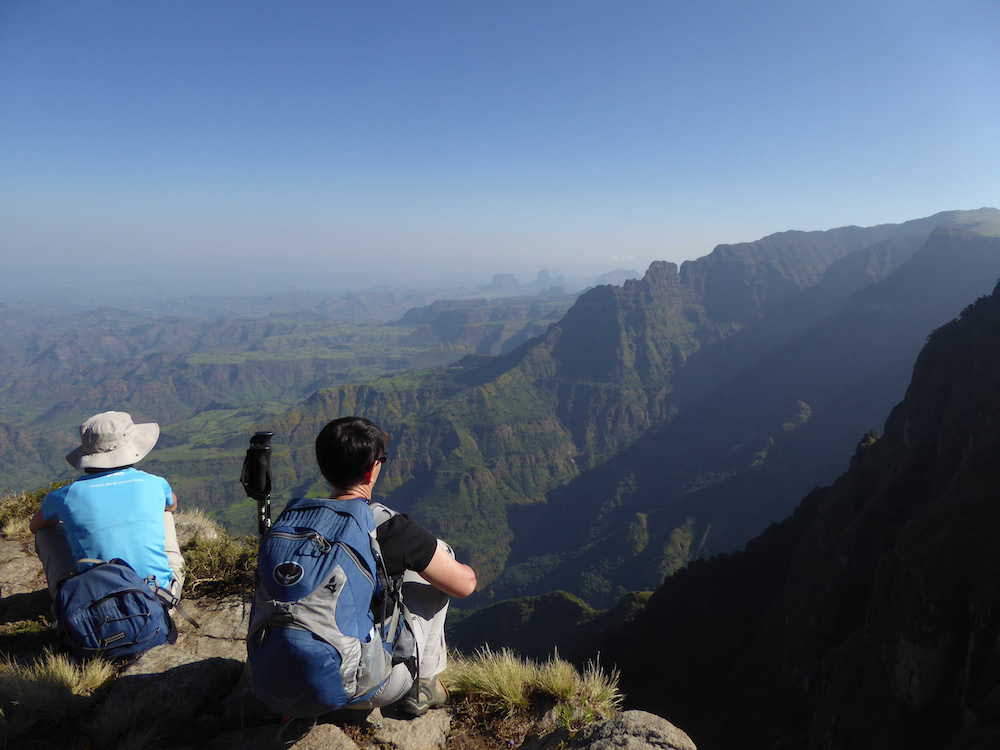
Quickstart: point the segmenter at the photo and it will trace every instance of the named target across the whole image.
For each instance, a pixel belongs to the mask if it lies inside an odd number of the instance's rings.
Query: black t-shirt
[[[396,514],[377,527],[376,535],[386,568],[390,576],[398,576],[408,569],[419,573],[426,569],[437,548],[437,540],[435,536],[404,514]]]

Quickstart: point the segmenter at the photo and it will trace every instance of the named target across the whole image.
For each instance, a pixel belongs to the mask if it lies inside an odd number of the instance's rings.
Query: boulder
[[[451,725],[451,713],[440,708],[412,721],[382,716],[376,710],[363,725],[345,730],[336,724],[298,720],[281,726],[278,717],[254,699],[247,689],[244,666],[249,605],[240,597],[186,599],[182,606],[198,623],[198,628],[176,613],[177,641],[151,650],[121,672],[119,677],[91,698],[72,701],[66,708],[64,720],[93,747],[147,747],[270,750],[445,750]],[[4,644],[8,654],[23,651],[25,657],[39,654],[44,639],[52,640],[52,631],[26,628],[23,635],[18,629],[25,620],[43,623],[50,606],[41,566],[30,543],[0,539],[0,583],[4,595],[0,605],[0,624],[15,624]],[[550,731],[555,723],[549,719],[539,722],[538,730],[548,734],[533,737],[522,747],[534,750],[697,750],[688,736],[665,719],[641,711],[629,711],[570,737],[565,730]],[[16,717],[8,717],[7,734],[14,737],[14,722],[35,731],[41,719],[23,711]],[[37,736],[32,741],[43,749],[48,738]]]
[[[359,750],[358,745],[339,727],[333,724],[317,724],[304,736],[289,747],[295,750]]]
[[[210,750],[285,750],[293,748],[299,750],[444,750],[451,720],[449,713],[444,710],[434,710],[417,719],[403,720],[381,717],[377,709],[368,720],[358,723],[350,722],[355,728],[349,726],[346,733],[337,723],[314,723],[304,720],[296,720],[282,728],[276,723],[255,727],[247,727],[221,734],[205,746]],[[352,739],[349,732],[359,739]]]
[[[239,683],[243,671],[246,625],[249,610],[238,597],[217,600],[203,599],[181,602],[184,609],[200,624],[197,628],[175,612],[173,618],[179,631],[176,642],[151,649],[126,668],[112,685],[92,724],[92,734],[100,747],[140,740],[144,731],[151,731],[159,738],[170,737],[173,742],[192,736],[196,745],[219,731],[219,719],[223,718],[228,698]]]
[[[250,608],[240,597],[228,597],[216,600],[205,598],[194,600],[182,600],[181,607],[199,624],[197,628],[174,610],[171,615],[178,631],[176,643],[157,646],[141,656],[139,660],[122,672],[122,677],[158,673],[186,664],[212,659],[244,661],[246,657],[245,639]]]
[[[15,540],[0,538],[0,595],[7,597],[17,594],[25,594],[47,589],[44,574],[33,544]]]
[[[632,710],[626,711],[611,719],[584,729],[565,745],[569,750],[696,750],[696,746],[687,734],[662,717],[642,711]]]
[[[333,724],[302,724],[294,722],[284,728],[276,724],[231,731],[218,736],[209,743],[202,746],[207,750],[293,750],[359,750],[359,746],[339,727]]]
[[[390,748],[394,750],[440,750],[446,747],[446,741],[451,723],[450,714],[445,709],[430,710],[420,718],[405,720],[390,718],[383,718],[376,727],[373,736],[374,742],[381,748]]]

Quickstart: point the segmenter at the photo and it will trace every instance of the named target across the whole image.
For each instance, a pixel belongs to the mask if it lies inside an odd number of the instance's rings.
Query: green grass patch
[[[50,628],[50,624],[45,618],[41,616],[33,620],[22,620],[0,624],[0,637],[4,637],[38,633],[46,631]]]
[[[43,488],[28,492],[12,493],[0,498],[0,531],[10,538],[19,539],[26,539],[31,537],[28,525],[32,516],[41,508],[41,504],[46,495],[50,492],[69,483],[69,481],[62,481],[53,483]]]
[[[58,641],[57,633],[46,616],[40,615],[33,619],[18,620],[0,625],[0,653],[6,659],[21,661],[35,657],[46,649],[52,649],[57,647]]]
[[[212,352],[191,354],[187,358],[187,363],[193,366],[202,365],[242,365],[257,362],[274,362],[319,359],[331,359],[353,360],[354,356],[352,352],[347,352],[317,349],[312,351],[286,352],[253,351],[235,352]]]
[[[210,594],[217,595],[244,593],[253,588],[257,557],[257,540],[253,537],[237,537],[222,533],[214,537],[196,537],[181,548],[185,563],[185,592],[187,596]]]

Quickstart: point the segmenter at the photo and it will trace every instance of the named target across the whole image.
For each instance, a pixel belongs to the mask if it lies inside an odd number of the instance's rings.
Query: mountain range
[[[930,336],[918,357],[904,399],[890,412],[882,438],[870,433],[857,443],[848,469],[830,485],[810,492],[789,516],[750,541],[744,551],[695,562],[665,581],[630,625],[606,638],[603,651],[621,666],[630,698],[638,706],[665,708],[705,748],[751,747],[825,749],[987,750],[1000,744],[1000,548],[997,544],[1000,431],[1000,285]]]
[[[74,441],[75,426],[90,414],[107,409],[127,410],[140,420],[157,420],[164,428],[162,447],[184,445],[206,425],[233,424],[232,415],[239,413],[236,437],[248,421],[261,420],[332,384],[363,381],[386,373],[449,363],[470,352],[502,350],[528,338],[567,310],[576,295],[549,294],[544,297],[481,299],[448,303],[472,312],[464,322],[456,321],[455,310],[433,305],[408,311],[414,320],[347,322],[315,310],[247,318],[161,316],[109,307],[82,312],[33,314],[14,308],[0,320],[0,478],[0,489],[30,489],[69,472],[61,457]],[[203,433],[198,442],[206,443],[210,436]]]
[[[396,506],[417,516],[473,560],[489,585],[476,602],[566,588],[594,605],[609,606],[630,589],[651,588],[695,556],[734,549],[792,508],[804,489],[831,480],[850,458],[846,446],[880,423],[905,386],[907,372],[928,332],[953,316],[1000,277],[1000,248],[994,234],[1000,211],[949,212],[902,224],[775,235],[753,243],[719,247],[708,256],[681,266],[655,262],[642,279],[588,290],[547,333],[502,356],[466,358],[449,367],[319,391],[273,424],[287,438],[291,470],[284,480],[302,490],[317,489],[310,442],[326,420],[347,413],[364,413],[393,432],[393,455],[383,486]]]
[[[299,355],[325,333],[306,322],[271,337],[252,327],[289,325],[277,320],[240,323],[231,335],[246,344],[200,355],[221,368],[218,388],[172,426],[144,465],[169,477],[184,501],[210,510],[234,530],[252,531],[254,515],[237,482],[245,439],[256,428],[276,431],[274,463],[277,506],[288,496],[322,491],[311,443],[326,420],[351,413],[366,415],[392,432],[391,457],[380,486],[391,504],[427,524],[476,566],[484,587],[471,606],[563,588],[596,607],[610,607],[629,591],[654,588],[693,559],[737,549],[771,522],[784,517],[808,489],[830,481],[843,469],[859,436],[878,427],[904,390],[909,369],[929,331],[950,319],[1000,277],[1000,211],[947,211],[901,224],[778,233],[754,242],[719,246],[703,258],[680,265],[655,261],[641,278],[592,288],[575,299],[564,296],[443,302],[406,313],[395,325],[349,332],[355,339],[326,338],[323,345],[359,358],[398,347],[448,347],[452,356],[474,352],[447,366],[415,371],[402,362],[396,374],[314,389],[328,374],[275,365],[291,385],[269,404],[248,401],[238,373],[267,377],[259,347]],[[130,370],[147,389],[163,388],[159,367]],[[7,446],[34,442],[8,428]],[[312,394],[288,407],[295,389]],[[5,393],[15,393],[17,380],[8,380]],[[396,367],[381,360],[383,373]]]
[[[779,233],[754,242],[722,246],[683,265],[655,261],[641,278],[592,288],[576,298],[554,293],[525,298],[438,301],[375,327],[331,330],[311,319],[244,321],[181,335],[188,322],[147,323],[122,339],[81,321],[80,332],[5,337],[2,390],[8,414],[31,414],[31,427],[0,424],[0,469],[8,475],[61,458],[60,433],[46,427],[78,410],[91,411],[92,395],[74,401],[70,374],[116,373],[127,389],[102,391],[100,397],[181,409],[143,468],[168,476],[185,503],[204,506],[234,529],[252,529],[253,513],[236,482],[246,438],[255,429],[273,429],[276,499],[325,490],[315,468],[312,440],[327,420],[350,413],[370,417],[393,433],[382,485],[390,504],[428,525],[477,568],[482,588],[451,620],[450,641],[461,648],[510,645],[529,655],[602,653],[621,669],[630,704],[664,714],[686,728],[702,748],[986,750],[1000,745],[1000,547],[996,543],[1000,439],[1000,210],[950,211],[899,224]],[[313,357],[316,342],[384,375],[357,378],[259,363]],[[208,396],[155,400],[183,380],[163,377],[182,361]],[[455,361],[425,369],[412,369],[430,351]],[[254,386],[275,382],[268,405],[252,403]],[[100,311],[105,331],[115,330],[117,311]],[[208,341],[201,352],[183,351],[194,340]],[[55,412],[41,409],[48,389]]]

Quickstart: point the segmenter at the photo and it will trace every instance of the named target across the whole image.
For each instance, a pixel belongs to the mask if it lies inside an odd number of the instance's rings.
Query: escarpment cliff
[[[346,413],[363,413],[384,425],[393,435],[393,460],[382,488],[397,506],[416,515],[448,539],[482,571],[481,580],[488,583],[505,568],[517,531],[510,521],[510,508],[542,502],[547,493],[627,448],[642,434],[672,418],[672,380],[693,354],[761,320],[772,301],[796,289],[863,240],[867,230],[839,232],[814,234],[798,254],[784,252],[788,240],[779,234],[718,262],[697,262],[684,274],[672,263],[654,262],[642,279],[627,281],[622,287],[598,286],[582,295],[560,321],[541,336],[494,360],[468,358],[447,369],[372,381],[362,388],[346,386],[317,393],[306,407],[290,413],[276,428],[289,434],[296,471],[302,482],[316,476],[308,446],[324,421]],[[725,283],[715,279],[715,265],[757,289],[753,304],[718,308],[727,317],[713,318],[705,301]]]
[[[751,541],[744,552],[695,563],[667,581],[630,628],[608,642],[623,669],[630,697],[643,707],[668,706],[706,748],[745,745],[747,736],[758,738],[751,746],[774,748],[916,748],[962,750],[994,748],[1000,735],[1000,663],[996,648],[1000,634],[1000,548],[997,544],[1000,431],[1000,288],[968,307],[957,320],[933,332],[919,356],[904,400],[890,413],[882,439],[869,435],[858,445],[848,471],[831,486],[810,493],[791,516]]]
[[[678,415],[646,433],[634,446],[550,493],[546,507],[519,510],[515,522],[524,530],[512,555],[517,561],[493,587],[498,596],[533,594],[561,587],[583,595],[595,605],[608,606],[631,588],[651,588],[693,556],[734,550],[772,521],[785,516],[811,487],[833,480],[847,465],[851,446],[861,432],[878,427],[904,391],[913,362],[929,331],[957,314],[970,300],[989,290],[1000,275],[1000,239],[966,230],[938,229],[905,260],[885,270],[879,282],[856,284],[857,290],[812,324],[731,372],[708,395],[691,403],[680,402]],[[718,344],[717,351],[736,347],[742,337],[738,334]],[[691,358],[677,380],[685,379],[704,349]],[[868,264],[858,263],[855,270],[867,275]],[[769,317],[758,325],[757,332],[771,325]],[[836,282],[845,291],[856,285]]]
[[[258,428],[275,430],[275,505],[294,495],[322,491],[311,442],[326,420],[347,414],[364,414],[392,432],[391,456],[378,490],[450,542],[480,570],[480,603],[564,588],[597,607],[610,607],[628,590],[653,588],[693,557],[737,548],[771,521],[783,516],[810,486],[833,479],[850,456],[843,445],[880,422],[902,393],[907,373],[927,331],[949,319],[1000,275],[998,241],[988,234],[1000,211],[946,212],[898,225],[780,233],[754,242],[720,246],[703,258],[682,265],[654,262],[642,278],[588,290],[545,332],[495,356],[472,355],[436,369],[414,370],[422,361],[452,361],[464,351],[496,351],[505,336],[545,322],[563,299],[545,297],[430,304],[391,326],[344,326],[303,316],[231,323],[214,332],[185,321],[133,321],[113,310],[79,324],[91,337],[95,320],[114,333],[89,356],[70,346],[73,333],[59,332],[5,342],[15,362],[54,357],[62,374],[81,367],[80,381],[67,390],[52,381],[56,405],[46,413],[26,377],[0,365],[5,410],[30,421],[30,434],[46,431],[70,444],[73,422],[104,407],[128,408],[140,419],[179,414],[147,461],[149,469],[167,475],[185,501],[211,510],[233,530],[252,531],[255,516],[237,481],[246,436]],[[224,349],[180,354],[183,343],[205,340]],[[50,480],[49,467],[32,457],[37,484]],[[0,460],[10,466],[29,453],[9,450]],[[101,385],[91,399],[83,386]]]
[[[999,254],[979,226],[1000,212],[949,212],[898,225],[777,234],[752,243],[720,246],[707,257],[683,264],[653,263],[642,278],[591,289],[541,335],[500,356],[468,356],[452,365],[320,389],[297,407],[258,415],[219,411],[210,434],[236,436],[263,427],[277,432],[274,468],[276,499],[323,489],[312,454],[312,439],[327,420],[346,414],[364,414],[392,432],[391,458],[378,488],[394,505],[428,525],[478,567],[481,584],[496,583],[479,596],[480,602],[565,588],[599,607],[609,607],[630,589],[654,587],[694,556],[737,547],[769,522],[782,516],[811,485],[833,478],[847,459],[841,441],[879,423],[902,392],[907,372],[926,332],[951,317],[1000,275]],[[232,527],[250,531],[254,519],[237,483],[241,447],[227,442],[213,448],[203,438],[197,451],[180,446],[151,460],[199,504],[219,511]],[[457,319],[463,332],[486,319],[518,320],[522,312],[468,308],[441,304],[412,313],[425,326]],[[952,274],[938,273],[934,264],[956,267]]]

